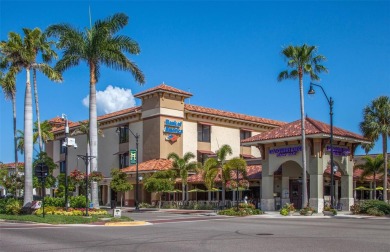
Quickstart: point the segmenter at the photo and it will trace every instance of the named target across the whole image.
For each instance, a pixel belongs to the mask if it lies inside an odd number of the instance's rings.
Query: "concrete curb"
[[[105,223],[104,226],[139,226],[152,225],[151,223],[144,221],[134,221],[130,222],[113,222]]]

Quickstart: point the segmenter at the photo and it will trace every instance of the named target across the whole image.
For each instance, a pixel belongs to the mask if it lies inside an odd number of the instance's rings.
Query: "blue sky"
[[[120,33],[131,37],[140,44],[141,54],[129,56],[142,70],[146,77],[146,84],[140,87],[129,73],[102,68],[97,90],[104,91],[109,85],[130,90],[134,94],[162,83],[193,93],[190,103],[197,105],[289,122],[300,119],[298,81],[277,82],[277,74],[286,68],[286,63],[280,53],[284,46],[307,44],[319,46],[319,53],[328,58],[324,64],[330,73],[321,75],[321,82],[327,94],[334,99],[334,125],[360,134],[358,125],[362,118],[362,109],[374,99],[382,95],[390,95],[390,1],[334,1],[274,2],[252,1],[248,2],[220,1],[178,2],[82,1],[0,1],[0,40],[6,40],[9,31],[21,33],[23,27],[44,29],[51,24],[68,23],[81,29],[89,26],[88,6],[91,6],[92,22],[122,11],[130,17],[130,22]],[[89,93],[89,77],[86,65],[82,64],[64,73],[64,82],[59,84],[50,82],[43,75],[38,75],[39,99],[42,119],[49,119],[64,113],[68,115],[69,120],[76,121],[88,118],[88,110],[81,102]],[[5,100],[2,92],[0,98],[0,162],[13,162],[12,111],[11,102]],[[329,107],[323,94],[317,89],[317,94],[310,98],[305,95],[305,113],[312,118],[329,123]],[[17,79],[17,105],[18,129],[23,130],[23,108],[25,77],[24,71]],[[380,153],[382,144],[378,141],[372,153]],[[308,77],[304,81],[305,93],[309,90],[309,81]],[[364,154],[359,147],[356,154]]]

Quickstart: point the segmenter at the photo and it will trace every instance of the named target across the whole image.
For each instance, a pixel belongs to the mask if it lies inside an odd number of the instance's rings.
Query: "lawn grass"
[[[45,219],[42,215],[10,215],[0,214],[0,220],[12,221],[33,222],[39,223],[56,224],[85,224],[97,222],[102,222],[101,218],[107,218],[112,217],[111,215],[97,216],[83,217],[85,216],[74,216],[52,215],[45,215]],[[103,222],[120,221],[134,221],[130,218],[125,216],[120,217],[122,218],[113,218],[110,220]]]

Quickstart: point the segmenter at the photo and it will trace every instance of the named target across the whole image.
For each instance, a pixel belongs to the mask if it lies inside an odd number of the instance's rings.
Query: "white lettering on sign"
[[[302,146],[297,146],[295,147],[287,147],[271,149],[269,150],[269,154],[276,154],[277,157],[286,156],[291,156],[295,155],[300,151],[302,151]]]

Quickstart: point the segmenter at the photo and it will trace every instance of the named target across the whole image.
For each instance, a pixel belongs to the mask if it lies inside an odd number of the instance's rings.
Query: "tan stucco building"
[[[272,210],[277,209],[286,202],[293,202],[298,206],[301,199],[302,173],[300,143],[300,125],[298,121],[289,124],[279,121],[203,107],[185,103],[193,94],[162,84],[135,95],[141,102],[141,106],[126,109],[98,117],[99,127],[105,135],[98,139],[98,169],[106,178],[100,183],[99,192],[100,204],[109,205],[111,200],[115,196],[110,189],[110,171],[114,168],[121,168],[130,175],[130,180],[135,184],[135,166],[129,163],[129,150],[136,149],[135,137],[130,133],[139,134],[139,173],[141,178],[144,174],[170,168],[170,161],[165,159],[170,152],[174,152],[181,156],[187,152],[193,152],[200,163],[213,154],[220,146],[227,144],[232,147],[233,153],[229,158],[240,156],[248,160],[251,187],[258,191],[257,196],[263,210]],[[306,119],[308,179],[310,205],[322,211],[329,186],[329,174],[326,170],[330,158],[327,149],[329,138],[329,125],[308,118]],[[353,154],[357,146],[366,140],[361,136],[335,127],[335,143],[340,155],[335,156],[335,162],[339,168],[336,182],[342,193],[337,195],[346,210],[353,204]],[[63,171],[66,164],[64,151],[61,146],[65,136],[63,122],[59,117],[50,121],[54,126],[55,140],[46,144],[46,150]],[[69,148],[67,160],[68,173],[74,169],[85,170],[84,162],[77,159],[77,155],[85,155],[87,151],[86,134],[75,135],[78,149]],[[155,195],[143,191],[141,179],[140,186],[140,202],[150,202],[155,200]],[[134,191],[125,193],[125,206],[134,206]],[[201,178],[195,176],[189,179],[190,184],[202,183]],[[71,133],[79,127],[79,123],[70,122]]]
[[[106,205],[110,203],[112,195],[109,185],[111,168],[120,168],[129,173],[132,181],[135,182],[135,166],[130,166],[129,157],[129,150],[136,148],[135,139],[131,133],[139,134],[139,171],[140,175],[167,168],[166,158],[170,152],[174,152],[181,156],[187,152],[194,152],[198,161],[204,161],[208,156],[212,156],[220,146],[227,144],[232,147],[233,153],[229,158],[240,156],[247,159],[261,158],[259,149],[254,146],[242,146],[239,141],[252,136],[282,126],[283,122],[187,104],[184,101],[193,94],[162,84],[135,95],[142,101],[141,106],[126,109],[98,117],[99,128],[103,131],[104,137],[98,137],[98,169],[106,178],[100,184],[100,203]],[[51,121],[54,126],[55,140],[46,144],[47,153],[60,165],[60,170],[64,171],[65,163],[65,151],[61,146],[65,136],[62,118],[56,118]],[[77,155],[85,155],[87,150],[86,134],[74,135],[78,149],[68,148],[68,173],[74,169],[85,170],[83,161],[77,159]],[[130,206],[134,205],[134,191],[126,192],[125,204]],[[153,199],[153,196],[141,189],[140,196],[140,202],[147,202]],[[69,122],[70,134],[78,127],[79,123]]]

